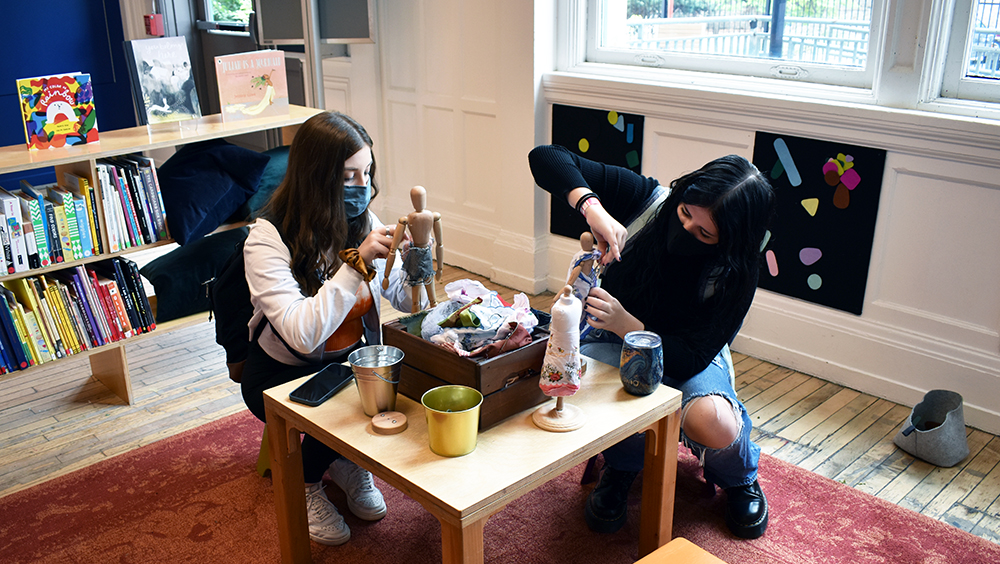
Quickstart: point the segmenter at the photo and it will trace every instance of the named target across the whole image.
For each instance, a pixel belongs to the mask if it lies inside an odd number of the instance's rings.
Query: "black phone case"
[[[338,364],[330,364],[290,393],[289,400],[309,406],[318,406],[349,384],[354,379],[352,370],[348,367]]]

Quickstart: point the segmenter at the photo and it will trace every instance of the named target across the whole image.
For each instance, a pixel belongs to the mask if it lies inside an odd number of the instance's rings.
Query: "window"
[[[206,20],[216,22],[235,22],[246,24],[249,22],[249,15],[252,10],[251,0],[208,0],[206,3]]]
[[[878,30],[873,28],[876,0],[595,0],[590,3],[594,22],[599,22],[592,31],[587,53],[590,61],[606,62],[790,79],[851,86],[870,87],[873,79],[868,57],[873,37],[878,37]]]
[[[767,94],[791,94],[817,98],[997,118],[1000,113],[1000,0],[651,0],[560,0],[560,5],[576,16],[561,26],[559,70],[575,70],[681,84],[703,85]]]
[[[1000,16],[1000,0],[968,0],[957,2],[955,7],[942,81],[941,96],[948,98],[1000,101]]]

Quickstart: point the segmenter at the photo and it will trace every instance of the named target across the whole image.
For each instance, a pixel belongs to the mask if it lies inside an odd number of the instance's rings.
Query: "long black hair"
[[[662,276],[670,276],[669,272],[659,271],[665,266],[661,258],[667,255],[668,223],[681,203],[707,208],[717,226],[719,240],[702,276],[702,287],[712,288],[706,295],[720,300],[723,312],[730,312],[756,287],[762,242],[774,211],[775,197],[770,183],[751,162],[738,155],[729,155],[711,161],[696,171],[684,175],[670,182],[671,193],[657,212],[655,218],[634,238],[632,252],[651,259],[623,261],[617,268],[629,264],[633,271],[628,274],[638,294],[648,296]]]
[[[357,246],[371,228],[367,212],[351,220],[346,215],[344,201],[344,183],[345,161],[366,146],[371,148],[374,143],[362,125],[347,115],[332,111],[314,115],[300,127],[290,147],[286,175],[260,214],[277,227],[290,251],[292,273],[307,296],[315,295],[325,278],[330,277],[340,265],[339,251]],[[372,201],[379,192],[375,180],[376,167],[373,153],[370,171]]]

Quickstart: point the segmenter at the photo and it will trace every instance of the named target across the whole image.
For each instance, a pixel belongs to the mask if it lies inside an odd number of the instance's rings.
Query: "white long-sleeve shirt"
[[[355,303],[357,289],[363,281],[362,275],[349,265],[343,264],[321,287],[316,296],[306,297],[292,273],[290,252],[274,225],[264,219],[257,219],[250,229],[244,248],[246,276],[254,311],[248,327],[251,337],[254,330],[266,317],[271,324],[264,329],[259,339],[260,347],[273,358],[287,365],[300,365],[305,364],[290,352],[274,333],[276,327],[288,345],[312,362],[322,363],[324,343],[342,323]],[[369,284],[375,305],[362,317],[367,344],[381,343],[379,295],[385,296],[396,309],[407,312],[411,310],[411,290],[403,284],[404,277],[400,267],[403,262],[396,257],[390,274],[388,290],[383,291],[381,287],[386,262],[383,258],[373,261],[378,274]],[[384,225],[373,213],[369,212],[373,230]]]

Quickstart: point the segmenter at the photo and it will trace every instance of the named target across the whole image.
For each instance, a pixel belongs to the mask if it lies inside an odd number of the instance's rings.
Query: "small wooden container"
[[[548,339],[547,331],[535,330],[531,344],[489,359],[462,357],[440,346],[408,333],[400,322],[393,321],[383,325],[383,342],[403,350],[405,355],[400,373],[399,393],[419,402],[423,393],[432,388],[448,384],[458,384],[474,388],[485,396],[480,409],[479,431],[484,430],[513,414],[535,406],[549,399],[539,388],[538,381]]]

